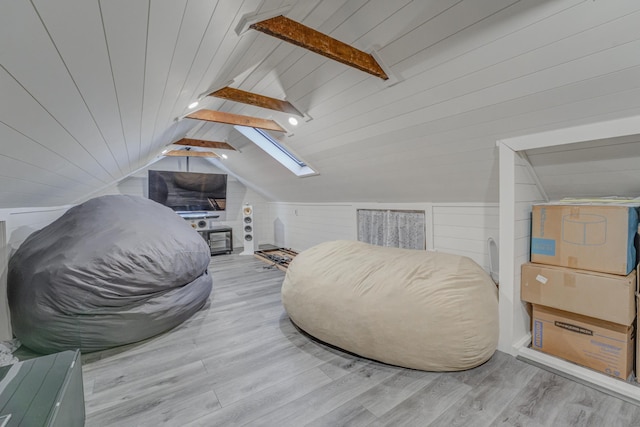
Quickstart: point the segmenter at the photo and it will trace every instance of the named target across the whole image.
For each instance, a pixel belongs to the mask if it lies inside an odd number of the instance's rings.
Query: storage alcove
[[[526,304],[520,301],[520,266],[529,260],[530,220],[531,206],[536,203],[567,197],[623,196],[632,197],[640,195],[640,116],[589,124],[506,139],[498,141],[500,173],[500,246],[499,263],[501,267],[499,296],[500,332],[499,350],[629,401],[640,404],[640,386],[622,381],[529,348],[531,339],[530,328],[530,318]]]

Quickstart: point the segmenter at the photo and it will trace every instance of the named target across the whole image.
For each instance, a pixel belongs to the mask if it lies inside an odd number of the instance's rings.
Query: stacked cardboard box
[[[637,274],[635,269],[637,262],[634,240],[638,229],[638,212],[636,207],[623,205],[591,205],[545,204],[532,207],[531,262],[522,266],[521,300],[532,303],[532,347],[539,350],[622,379],[628,378],[633,370],[635,333]]]

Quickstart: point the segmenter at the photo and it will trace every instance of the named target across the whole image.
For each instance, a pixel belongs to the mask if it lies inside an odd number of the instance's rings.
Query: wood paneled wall
[[[490,271],[488,240],[491,236],[497,243],[499,236],[499,214],[497,204],[487,204],[483,205],[433,205],[433,235],[434,249],[442,252],[453,253],[469,257],[483,267],[486,271]]]

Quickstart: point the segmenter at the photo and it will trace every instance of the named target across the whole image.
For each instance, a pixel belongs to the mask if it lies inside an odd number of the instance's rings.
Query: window
[[[379,210],[374,209],[357,209],[358,236],[358,240],[364,242],[381,246],[396,247],[410,249],[419,249],[424,250],[426,247],[426,235],[425,230],[426,226],[425,215],[424,211]]]
[[[269,133],[263,130],[251,127],[237,125],[233,127],[240,132],[288,169],[296,175],[300,177],[314,175],[318,173],[310,167],[303,161],[292,153],[280,143],[273,138]]]

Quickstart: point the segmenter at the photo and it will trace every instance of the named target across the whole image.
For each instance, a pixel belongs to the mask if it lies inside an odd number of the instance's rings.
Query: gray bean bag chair
[[[210,295],[212,280],[207,271],[210,255],[208,245],[190,225],[170,209],[145,198],[130,196],[102,196],[71,208],[59,219],[29,236],[10,259],[8,275],[8,297],[14,334],[26,346],[40,353],[48,353],[77,348],[88,352],[139,341],[170,329],[187,319],[202,307]]]
[[[450,254],[382,247],[351,241],[334,241],[320,244],[297,255],[289,265],[281,290],[283,304],[292,321],[303,330],[320,340],[364,357],[399,366],[430,371],[454,371],[472,368],[486,362],[496,350],[498,339],[498,298],[497,287],[486,272],[470,258]]]

